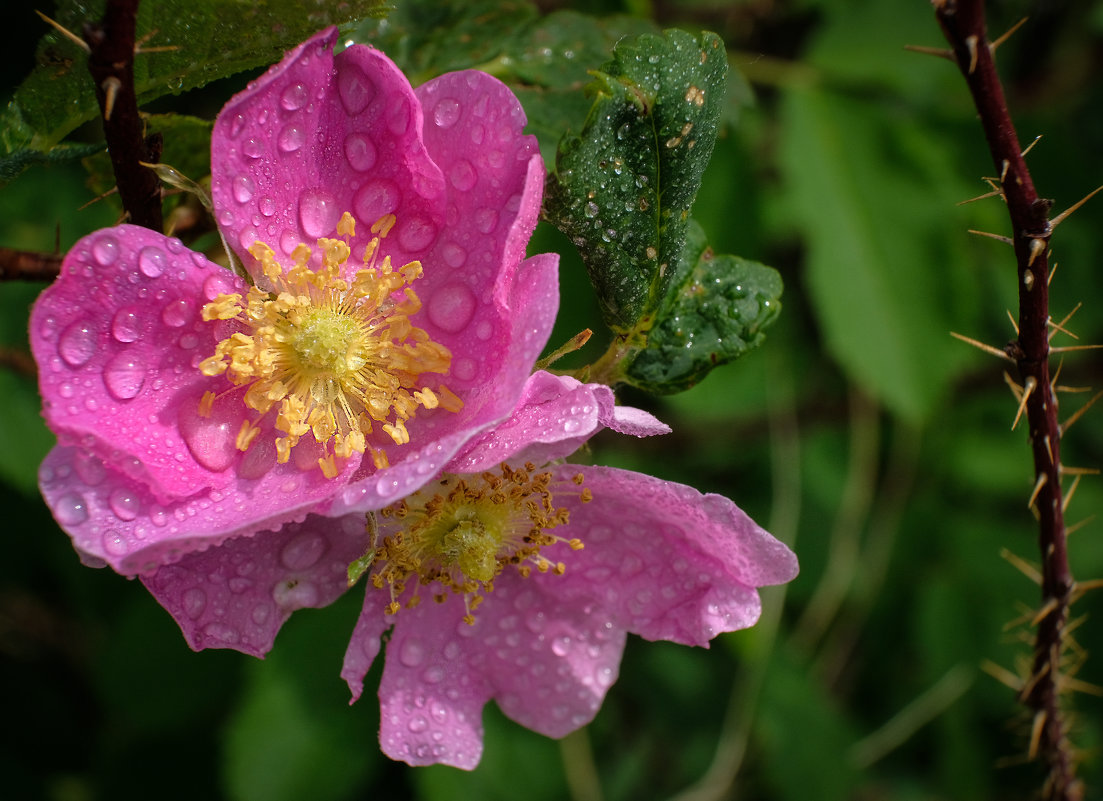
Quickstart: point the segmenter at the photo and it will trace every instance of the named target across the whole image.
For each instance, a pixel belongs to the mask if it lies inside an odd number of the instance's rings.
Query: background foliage
[[[27,310],[40,285],[0,284],[0,493],[5,511],[0,579],[0,690],[6,722],[0,740],[3,797],[76,801],[99,799],[483,798],[580,799],[725,798],[732,765],[739,797],[778,799],[1011,799],[1031,797],[1039,774],[1022,760],[1029,728],[1010,691],[981,668],[991,663],[1016,673],[1030,652],[1021,616],[1037,603],[1036,588],[999,554],[1034,558],[1034,523],[1026,509],[1032,474],[1023,431],[1009,431],[1015,409],[996,362],[949,338],[951,329],[1000,346],[1012,333],[1005,312],[1016,304],[1011,250],[965,233],[968,228],[1007,233],[999,200],[954,205],[987,189],[979,178],[992,170],[963,85],[953,65],[904,51],[904,44],[942,45],[928,3],[918,0],[726,0],[529,3],[474,0],[447,6],[399,1],[387,25],[369,21],[354,35],[380,44],[419,82],[442,70],[479,65],[517,86],[550,165],[560,134],[580,130],[591,103],[580,91],[620,35],[675,27],[721,35],[732,67],[720,138],[692,211],[716,251],[776,266],[784,280],[783,311],[760,348],[680,394],[656,398],[624,391],[622,401],[649,407],[675,430],[653,443],[600,437],[591,457],[726,494],[797,549],[803,572],[788,588],[764,592],[766,611],[758,628],[720,637],[709,651],[630,640],[620,680],[587,731],[558,744],[522,729],[488,707],[486,753],[478,770],[411,769],[381,757],[375,741],[379,712],[370,696],[352,708],[336,672],[360,603],[353,593],[329,609],[297,613],[265,662],[228,652],[191,653],[169,618],[136,583],[82,567],[36,493],[36,468],[51,443],[25,359]],[[997,33],[1027,13],[1032,19],[999,53],[1021,138],[1045,135],[1029,158],[1037,185],[1063,209],[1098,184],[1103,171],[1103,84],[1094,79],[1103,51],[1103,12],[1085,0],[994,3],[989,26]],[[51,252],[116,219],[110,200],[93,204],[86,167],[73,161],[33,165],[0,190],[0,246]],[[1058,230],[1051,308],[1057,318],[1085,302],[1070,326],[1084,342],[1103,342],[1103,311],[1098,307],[1099,207],[1091,203]],[[563,253],[563,305],[553,345],[603,320],[581,262],[568,239],[545,222],[530,249]],[[27,75],[45,26],[23,7],[6,21],[2,86],[8,96]],[[1102,786],[1103,707],[1096,696],[1077,696],[1074,739],[1084,750],[1083,774],[1095,796]],[[144,106],[209,119],[253,71]],[[1076,637],[1090,655],[1078,678],[1103,685],[1101,601],[1091,594],[1073,610],[1089,617]],[[1103,423],[1096,412],[1078,423],[1064,443],[1066,464],[1103,467]],[[1103,576],[1103,541],[1096,521],[1071,539],[1073,572],[1081,580]],[[1090,477],[1079,488],[1068,515],[1074,523],[1103,509],[1103,483]],[[1066,359],[1062,384],[1098,384],[1100,358],[1090,353]],[[593,362],[606,344],[600,332],[572,363]],[[97,131],[86,125],[65,141],[94,143]]]

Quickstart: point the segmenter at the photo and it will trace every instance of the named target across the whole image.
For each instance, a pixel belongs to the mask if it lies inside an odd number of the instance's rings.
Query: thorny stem
[[[0,247],[0,280],[53,281],[59,274],[62,258],[59,254],[31,252]]]
[[[86,24],[83,34],[90,51],[88,66],[95,83],[95,89],[103,120],[104,132],[121,201],[132,223],[161,232],[163,225],[160,183],[155,173],[138,162],[156,163],[160,161],[161,145],[160,136],[144,137],[142,121],[138,112],[133,73],[136,21],[139,0],[108,0],[102,22]]]
[[[1049,370],[1048,249],[1051,232],[1050,201],[1039,198],[1027,168],[1004,97],[986,32],[983,0],[934,0],[935,14],[971,92],[986,137],[1011,220],[1018,271],[1019,304],[1019,337],[1006,350],[1016,362],[1024,387],[1031,378],[1036,386],[1025,404],[1038,491],[1034,502],[1039,521],[1039,539],[1042,561],[1042,605],[1049,611],[1038,623],[1031,677],[1024,686],[1020,700],[1033,711],[1036,726],[1041,727],[1037,750],[1049,772],[1042,796],[1048,801],[1080,801],[1084,788],[1075,775],[1075,764],[1059,699],[1060,667],[1073,582],[1068,564],[1060,482],[1060,430]]]

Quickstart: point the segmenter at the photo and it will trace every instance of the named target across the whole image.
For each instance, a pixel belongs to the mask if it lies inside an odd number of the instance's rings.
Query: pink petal
[[[610,611],[617,625],[651,640],[668,640],[690,645],[705,645],[718,634],[754,625],[761,609],[756,587],[787,582],[797,575],[797,557],[783,544],[768,534],[728,499],[637,473],[612,468],[565,465],[553,469],[563,482],[581,471],[594,499],[585,505],[569,492],[556,496],[556,503],[569,508],[570,523],[554,531],[560,537],[582,539],[585,549],[557,557],[568,565],[565,576],[534,575],[534,579],[566,601],[588,598]]]
[[[196,651],[206,648],[232,648],[260,658],[270,650],[278,630],[294,610],[307,607],[320,608],[334,602],[347,588],[347,566],[368,547],[363,516],[353,515],[335,519],[310,515],[301,523],[289,523],[276,532],[264,532],[232,539],[217,547],[188,554],[178,562],[141,578],[144,584],[179,624],[189,645]]]
[[[268,243],[279,255],[287,258],[300,242],[312,246],[319,237],[331,237],[343,212],[351,212],[359,219],[349,269],[354,272],[372,235],[368,227],[386,213],[396,213],[400,223],[388,243],[399,266],[426,253],[444,224],[444,180],[440,170],[428,156],[421,140],[422,123],[419,105],[407,80],[386,56],[370,47],[354,46],[333,57],[337,29],[329,28],[303,43],[223,107],[212,136],[212,194],[220,225],[247,265],[255,264],[246,250],[256,239]]]
[[[574,378],[538,371],[529,377],[516,409],[509,419],[469,444],[445,469],[452,473],[480,473],[508,460],[517,463],[531,462],[541,464],[568,456],[602,428],[609,427],[619,432],[641,436],[668,433],[670,428],[645,411],[615,405],[612,390],[603,384],[583,384]]]
[[[222,328],[200,320],[200,306],[222,293],[242,291],[244,284],[226,270],[185,249],[181,243],[141,227],[123,225],[85,237],[66,255],[60,278],[40,295],[31,314],[31,346],[38,364],[46,421],[64,443],[75,443],[113,463],[150,488],[160,500],[180,498],[208,487],[224,487],[236,479],[230,468],[239,456],[232,442],[245,411],[232,418],[200,422],[195,412],[203,392],[217,384],[196,369],[200,361],[213,353]]]
[[[388,756],[416,765],[442,763],[471,770],[478,762],[482,749],[482,707],[493,696],[506,715],[531,729],[558,738],[591,721],[617,674],[626,635],[600,610],[593,612],[579,604],[571,607],[514,572],[504,575],[478,612],[474,626],[463,622],[464,605],[458,596],[439,604],[428,600],[412,609],[402,609],[395,617],[379,691],[381,710],[381,747]],[[347,656],[345,676],[357,697],[370,660],[360,659],[354,672]],[[359,627],[369,615],[375,622],[382,618],[377,604],[367,601]],[[370,634],[370,643],[377,653],[379,632],[377,621]],[[350,644],[349,653],[355,656],[363,640]]]
[[[356,466],[347,463],[344,477],[326,480],[312,461],[273,465],[257,479],[239,479],[229,487],[198,492],[189,498],[161,503],[142,483],[123,475],[94,455],[73,447],[59,446],[51,450],[40,469],[40,485],[44,498],[86,563],[109,566],[125,575],[146,574],[160,566],[177,562],[188,553],[205,550],[239,534],[274,530],[313,511],[322,511],[335,488]],[[247,457],[262,451],[255,442]]]

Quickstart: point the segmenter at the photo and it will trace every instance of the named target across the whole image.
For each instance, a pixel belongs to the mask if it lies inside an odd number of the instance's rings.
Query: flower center
[[[382,510],[381,515],[403,526],[380,543],[375,535],[368,555],[349,569],[352,581],[370,570],[370,581],[378,589],[388,588],[391,600],[386,613],[396,614],[401,606],[398,600],[413,579],[415,592],[404,604],[409,608],[421,601],[416,588],[436,582],[442,590],[434,594],[436,601],[445,601],[448,591],[465,596],[465,622],[474,623],[473,612],[493,588],[493,581],[508,566],[515,566],[522,577],[528,577],[533,569],[560,575],[566,570],[563,562],[552,562],[540,552],[542,548],[564,542],[574,551],[584,546],[577,538],[568,540],[549,532],[569,522],[569,510],[553,505],[553,493],[576,492],[584,503],[590,501],[590,490],[578,488],[584,478],[579,473],[571,481],[553,485],[551,472],[538,472],[530,462],[520,469],[502,463],[498,471],[463,477],[445,474],[436,485]]]
[[[308,431],[323,450],[317,463],[328,479],[338,475],[336,459],[369,452],[377,469],[389,464],[385,450],[366,441],[376,425],[398,446],[410,441],[406,424],[419,408],[459,411],[463,402],[439,381],[435,391],[424,383],[422,374],[447,374],[452,354],[408,320],[422,306],[411,285],[422,274],[422,265],[414,260],[395,271],[388,255],[377,265],[379,244],[395,224],[393,214],[377,220],[364,256],[365,266],[350,281],[341,277],[341,269],[351,254],[347,240],[322,238],[317,241],[323,260],[317,272],[308,267],[312,249],[300,244],[292,254],[294,265],[286,269],[276,262],[273,248],[259,241],[249,250],[259,262],[272,291],[251,287],[244,298],[239,294],[224,294],[202,307],[203,320],[237,320],[246,327],[219,342],[213,355],[199,364],[205,376],[225,374],[234,387],[247,387],[242,401],[260,417],[243,420],[236,447],[245,452],[259,434],[259,419],[275,409],[275,428],[285,435],[276,439],[277,461],[287,463],[291,450]],[[353,217],[346,212],[337,227],[337,234],[348,238],[355,235]],[[208,391],[200,403],[200,415],[208,416],[217,395]]]

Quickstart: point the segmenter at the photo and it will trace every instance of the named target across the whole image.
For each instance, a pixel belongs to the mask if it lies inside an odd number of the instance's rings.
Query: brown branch
[[[59,275],[62,258],[60,254],[23,251],[0,247],[0,280],[52,281]]]
[[[163,225],[160,181],[154,172],[143,166],[139,162],[155,163],[160,161],[161,145],[159,137],[146,138],[138,111],[133,74],[136,20],[139,0],[108,0],[102,21],[85,25],[83,36],[90,48],[89,65],[102,115],[104,128],[120,198],[131,222],[161,232]]]
[[[1073,582],[1068,564],[1060,478],[1060,431],[1049,369],[1048,249],[1052,227],[1048,218],[1052,203],[1038,196],[1026,165],[994,63],[993,50],[987,37],[983,0],[934,0],[935,13],[971,92],[987,141],[1012,224],[1012,239],[1018,267],[1019,305],[1018,340],[1010,346],[1024,386],[1030,381],[1037,387],[1025,403],[1035,472],[1035,506],[1039,523],[1039,541],[1042,559],[1042,608],[1049,612],[1039,619],[1031,677],[1021,694],[1021,701],[1032,710],[1038,731],[1037,752],[1049,771],[1043,794],[1046,801],[1080,801],[1084,790],[1075,773],[1075,764],[1059,696],[1061,669]]]

